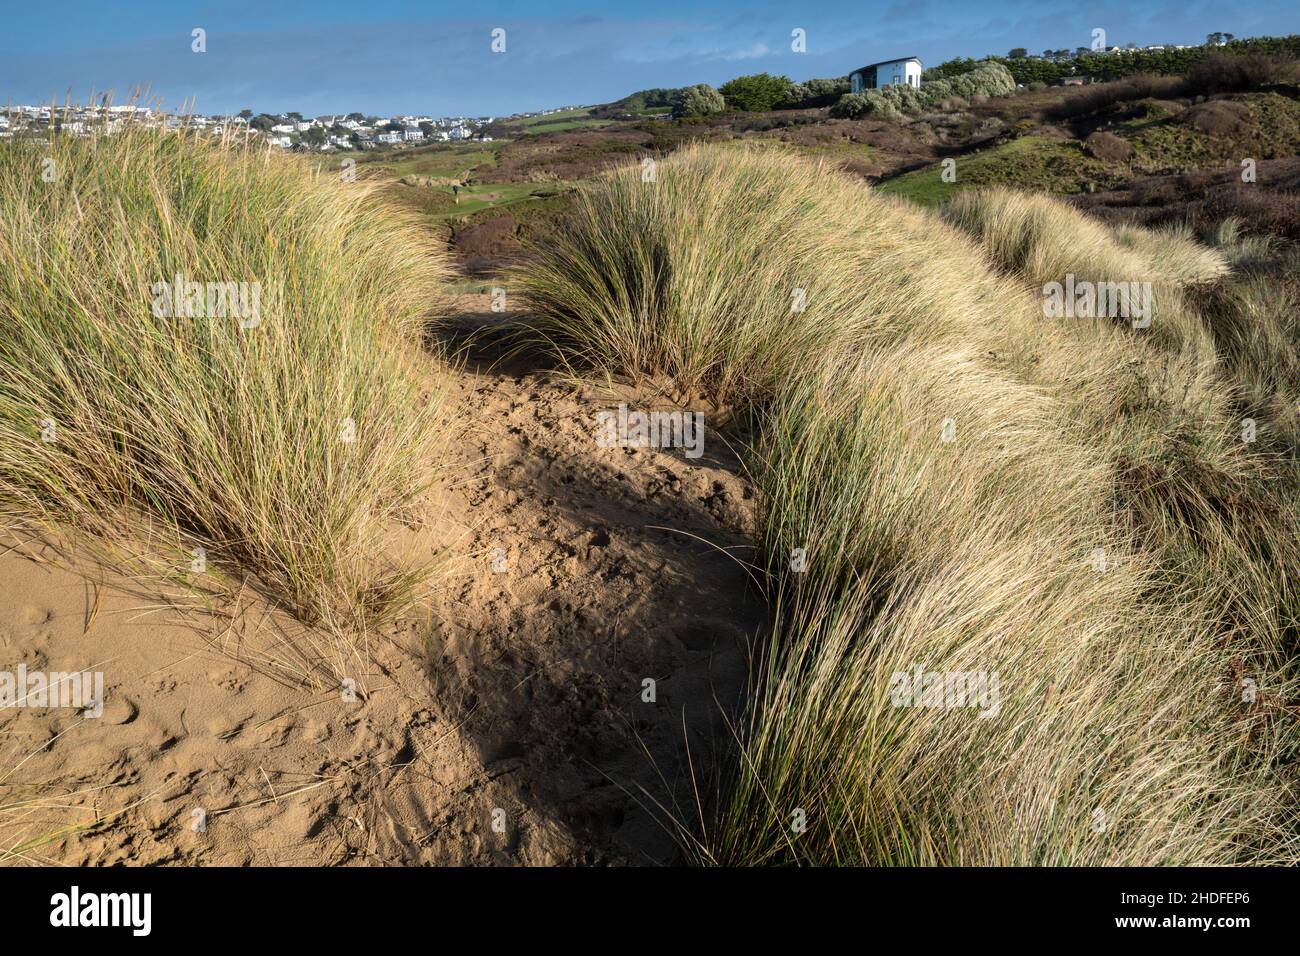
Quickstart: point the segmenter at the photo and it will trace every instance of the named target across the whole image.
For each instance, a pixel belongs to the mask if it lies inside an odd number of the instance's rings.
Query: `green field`
[[[490,208],[502,207],[532,199],[540,195],[552,195],[561,184],[549,183],[544,184],[526,183],[489,183],[476,184],[460,188],[459,202],[440,208],[434,218],[443,219],[466,217]]]
[[[565,189],[568,184],[553,182],[466,183],[476,172],[490,168],[496,163],[499,143],[487,144],[441,144],[416,149],[382,153],[354,152],[312,157],[310,161],[319,171],[334,171],[347,159],[355,160],[359,178],[385,181],[385,193],[402,205],[414,209],[434,223],[466,218],[484,211],[547,197]],[[460,185],[458,197],[452,188],[453,182]]]
[[[612,125],[617,121],[593,117],[593,108],[584,107],[539,116],[529,117],[515,121],[503,121],[503,125],[519,129],[526,134],[533,134],[570,131],[580,129],[599,129]]]
[[[406,176],[419,176],[460,180],[466,178],[470,172],[480,167],[493,164],[496,159],[496,151],[492,144],[453,145],[447,144],[422,148],[418,151],[412,151],[388,155],[365,163],[365,168],[382,170],[395,178]]]
[[[528,128],[526,132],[530,134],[561,132],[580,130],[598,129],[614,125],[616,121],[592,118],[588,119],[562,120],[549,123],[539,123]]]
[[[582,107],[548,114],[528,117],[516,120],[505,121],[509,126],[525,127],[554,122],[559,122],[591,117],[593,109],[589,107]]]
[[[318,170],[337,170],[346,160],[353,160],[360,175],[381,175],[398,179],[404,176],[421,176],[433,178],[464,180],[474,169],[495,163],[498,144],[468,143],[462,144],[441,143],[408,149],[377,151],[351,150],[322,155],[313,153],[310,160]]]
[[[1071,194],[1085,191],[1090,183],[1101,187],[1114,177],[1105,164],[1084,154],[1078,142],[1041,136],[1024,136],[1009,142],[967,155],[956,157],[955,182],[949,183],[942,180],[943,164],[938,163],[883,181],[878,188],[885,194],[901,196],[924,206],[935,206],[964,189],[979,186],[1003,186],[1061,194]]]

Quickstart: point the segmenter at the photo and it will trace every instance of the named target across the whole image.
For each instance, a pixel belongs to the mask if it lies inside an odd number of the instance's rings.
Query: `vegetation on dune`
[[[1297,742],[1285,704],[1297,691],[1292,658],[1297,631],[1295,474],[1276,441],[1240,440],[1238,365],[1268,363],[1252,394],[1271,407],[1295,345],[1292,326],[1278,321],[1267,337],[1244,337],[1239,320],[1206,318],[1191,306],[1197,291],[1227,284],[1226,258],[1178,234],[1107,231],[1057,203],[998,194],[973,198],[943,219],[880,196],[848,177],[785,155],[694,147],[677,152],[647,182],[636,167],[613,172],[581,192],[568,218],[522,277],[546,340],[567,359],[618,374],[667,375],[749,410],[758,429],[752,465],[763,494],[762,553],[777,629],[760,661],[735,771],[717,807],[683,837],[695,859],[725,863],[1158,864],[1293,862],[1298,858],[1293,782],[1284,764]],[[1148,279],[1160,286],[1152,328],[1139,331],[1108,317],[1046,320],[1035,286],[1065,271],[1112,282]],[[897,677],[914,672],[997,675],[997,713],[897,701]],[[1240,305],[1229,295],[1218,306],[1233,316]],[[1243,704],[1244,677],[1260,696]]]
[[[988,146],[888,178],[880,189],[930,207],[974,187],[1001,186],[1053,194],[1088,194],[1126,189],[1140,177],[1183,175],[1191,171],[1240,172],[1242,156],[1257,161],[1293,157],[1300,148],[1300,104],[1277,92],[1230,93],[1200,101],[1158,98],[1182,94],[1182,78],[1136,77],[1072,90],[1044,108],[1029,106],[1004,118],[1009,121],[1024,115]],[[1243,202],[1250,201],[1261,211],[1271,206],[1273,212],[1259,216],[1263,230],[1286,234],[1285,207],[1292,195],[1285,182],[1274,182],[1258,190],[1253,183],[1235,191]],[[1214,203],[1194,183],[1166,180],[1155,192],[1144,186],[1147,197],[1126,203],[1131,207],[1170,207],[1168,219],[1180,218],[1177,203]],[[922,115],[917,121],[942,131],[970,120],[970,113]],[[1065,128],[1039,125],[1041,112],[1079,128],[1078,138],[1067,137]],[[1246,210],[1227,210],[1212,219],[1212,224],[1230,215],[1245,216]],[[1205,215],[1192,216],[1203,226]]]
[[[858,293],[837,271],[851,269],[842,236],[810,225],[816,217],[843,224],[846,235],[856,215],[855,201],[861,190],[846,178],[825,179],[816,167],[743,147],[721,151],[687,146],[659,165],[655,183],[645,183],[639,166],[626,166],[581,190],[523,278],[537,327],[564,350],[608,371],[671,376],[689,387],[710,387],[723,401],[749,400],[778,386],[839,325],[858,316],[851,306]],[[913,253],[899,248],[870,267],[882,277],[900,268]],[[793,312],[796,294],[811,304],[812,314]],[[861,327],[843,330],[845,335],[864,334]],[[624,222],[626,238],[612,227]]]
[[[968,72],[930,81],[917,88],[904,84],[844,94],[831,109],[831,116],[854,119],[869,115],[896,119],[906,115],[914,115],[926,109],[935,107],[951,97],[999,96],[1015,92],[1015,82],[1009,71],[997,63],[982,62]]]
[[[1070,142],[1029,135],[960,161],[964,192],[926,194],[944,207],[927,211],[798,153],[806,144],[687,146],[645,165],[646,139],[576,140],[569,157],[635,159],[573,190],[536,182],[474,183],[449,207],[442,179],[509,157],[507,150],[431,150],[361,166],[361,182],[342,182],[330,167],[180,135],[134,129],[115,136],[0,148],[0,354],[0,502],[15,519],[94,531],[156,534],[187,568],[189,547],[203,547],[216,566],[248,574],[306,620],[352,631],[404,606],[422,571],[386,558],[385,538],[428,480],[440,417],[412,342],[446,290],[447,264],[401,207],[445,219],[465,260],[508,258],[531,239],[531,258],[515,270],[539,341],[563,361],[614,376],[665,378],[734,409],[753,427],[749,461],[761,498],[756,564],[773,609],[773,634],[755,658],[752,695],[737,725],[737,758],[715,802],[679,831],[689,858],[711,864],[1228,864],[1300,862],[1295,766],[1300,618],[1300,296],[1294,252],[1228,222],[1198,238],[1186,227],[1109,227],[1052,198],[985,186],[981,171],[1000,163],[1029,185],[1097,174],[1107,164]],[[1048,317],[1046,290],[1066,281],[1149,287],[1149,324],[1112,314]],[[1251,106],[1167,119],[1201,139],[1254,114]],[[702,87],[647,97],[706,115],[723,107],[721,92]],[[227,297],[214,315],[209,284],[255,284],[260,294],[253,322]],[[1083,105],[1094,113],[1156,88],[1140,77]],[[1168,118],[1135,117],[1113,127],[1135,142]],[[786,83],[784,104],[840,90],[768,77]],[[1232,86],[1238,73],[1207,60],[1199,82]],[[920,108],[913,89],[887,98],[900,113]],[[925,95],[963,95],[960,75]],[[952,704],[952,675],[975,697]],[[537,173],[527,150],[511,169]],[[819,145],[827,157],[865,146]],[[777,94],[769,82],[739,92]]]
[[[1070,119],[1094,114],[1121,104],[1147,99],[1165,100],[1183,97],[1211,96],[1244,92],[1279,83],[1294,82],[1297,76],[1296,59],[1267,56],[1214,54],[1204,59],[1187,75],[1160,75],[1149,73],[1135,73],[1110,82],[1095,83],[1075,91],[1052,107],[1048,114],[1054,119]]]
[[[1241,281],[1221,283],[1203,291],[1198,302],[1224,364],[1232,378],[1243,413],[1262,424],[1259,441],[1276,446],[1278,454],[1293,460],[1300,458],[1300,351],[1295,344],[1300,341],[1300,265],[1293,251],[1275,257],[1268,255],[1270,244],[1240,235],[1240,221],[1228,220],[1218,230],[1215,237],[1232,254],[1243,257]]]
[[[742,768],[717,820],[707,822],[695,850],[707,861],[983,865],[1167,864],[1289,859],[1296,852],[1284,823],[1287,793],[1270,765],[1275,743],[1250,740],[1274,715],[1251,719],[1235,694],[1231,675],[1260,672],[1251,655],[1217,638],[1205,597],[1163,577],[1154,558],[1108,520],[1103,496],[1113,481],[1088,448],[1060,440],[1066,429],[1050,396],[987,369],[978,353],[909,349],[880,350],[865,360],[794,385],[764,419],[760,475],[768,508],[766,552],[785,596],[744,740]],[[997,675],[998,695],[979,710],[896,704],[896,682],[919,669],[931,675]],[[789,545],[796,540],[807,550],[809,565],[800,575],[787,572]],[[807,832],[791,833],[793,808],[806,811]],[[956,440],[942,445],[940,422],[955,421]]]
[[[944,217],[979,240],[998,265],[1024,279],[1035,292],[1048,282],[1064,282],[1068,274],[1087,282],[1144,283],[1151,285],[1153,313],[1150,319],[1150,337],[1187,354],[1203,356],[1210,345],[1208,333],[1198,315],[1185,307],[1181,290],[1185,284],[1211,281],[1228,271],[1223,256],[1198,244],[1181,230],[1110,229],[1054,199],[1006,190],[979,190],[960,193],[943,208]]]
[[[635,92],[612,103],[602,105],[593,108],[593,116],[609,118],[630,114],[644,113],[650,110],[671,107],[675,96],[681,91],[676,88],[654,88]]]
[[[420,573],[387,560],[381,545],[387,520],[399,514],[427,481],[438,399],[426,397],[411,343],[438,298],[448,268],[409,220],[373,202],[373,186],[313,172],[298,160],[179,134],[132,129],[115,135],[0,148],[0,250],[0,493],[11,512],[30,520],[114,534],[122,528],[161,531],[164,541],[204,548],[214,566],[243,571],[306,619],[341,628],[362,627],[408,599]]]
[[[940,78],[967,71],[978,63],[995,62],[1007,68],[1019,84],[1043,83],[1057,84],[1066,76],[1090,76],[1102,80],[1112,80],[1137,74],[1179,75],[1194,71],[1206,59],[1239,56],[1264,57],[1300,57],[1300,35],[1281,37],[1261,37],[1233,40],[1222,46],[1190,46],[1183,49],[1136,49],[1116,53],[1085,51],[1072,56],[1049,57],[989,57],[979,61],[969,58],[957,58],[926,69],[925,78]]]
[[[848,76],[834,78],[816,78],[792,85],[787,91],[784,100],[778,105],[784,109],[809,109],[831,106],[842,96],[850,91],[850,82]]]
[[[1113,356],[1108,380],[1095,368],[1061,392],[1075,421],[1112,438],[1109,455],[1122,490],[1125,521],[1166,566],[1197,587],[1223,633],[1249,632],[1273,655],[1293,651],[1300,628],[1297,569],[1300,565],[1300,465],[1295,457],[1296,385],[1286,379],[1297,358],[1296,323],[1285,314],[1294,300],[1294,285],[1249,273],[1234,279],[1226,276],[1228,259],[1239,257],[1241,239],[1230,230],[1219,235],[1223,250],[1206,249],[1179,228],[1150,231],[1125,227],[1111,231],[1057,201],[999,190],[964,194],[944,210],[949,219],[978,239],[1000,268],[1035,287],[1068,274],[1093,282],[1150,281],[1155,296],[1149,337]]]

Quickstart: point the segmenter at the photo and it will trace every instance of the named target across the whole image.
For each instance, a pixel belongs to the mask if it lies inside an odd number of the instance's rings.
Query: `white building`
[[[378,142],[393,144],[401,142],[403,134],[395,131],[391,132],[386,131],[380,133],[377,137]]]
[[[420,130],[407,128],[403,133],[403,138],[407,141],[416,141],[424,139],[424,133]]]
[[[857,93],[870,89],[881,89],[895,85],[908,85],[916,88],[920,88],[923,66],[918,57],[912,57],[883,61],[863,67],[849,74],[851,92]]]

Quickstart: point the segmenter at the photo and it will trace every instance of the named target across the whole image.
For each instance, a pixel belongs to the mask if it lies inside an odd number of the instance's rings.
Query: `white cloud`
[[[732,51],[720,51],[718,55],[723,59],[732,61],[759,58],[765,56],[770,52],[770,48],[765,44],[760,42],[752,45],[746,48]]]

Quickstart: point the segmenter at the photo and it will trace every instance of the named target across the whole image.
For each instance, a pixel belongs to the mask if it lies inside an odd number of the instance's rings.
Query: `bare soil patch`
[[[455,388],[463,430],[452,446],[451,477],[430,495],[427,524],[411,540],[448,551],[447,570],[429,607],[370,637],[354,700],[309,664],[328,637],[304,628],[248,590],[210,610],[153,600],[147,587],[88,565],[74,568],[34,544],[15,547],[0,558],[0,669],[103,671],[105,714],[92,720],[72,710],[24,707],[0,710],[0,857],[7,864],[671,864],[678,854],[659,807],[693,818],[696,781],[707,792],[731,740],[727,722],[745,688],[748,650],[766,616],[741,563],[749,559],[755,503],[739,459],[711,426],[702,458],[691,461],[680,450],[597,448],[593,415],[598,409],[663,400],[644,390],[598,388],[560,376],[529,358],[474,344],[481,329],[501,320],[476,296],[445,334],[454,346],[470,342]],[[655,702],[643,700],[647,678],[655,682]]]

